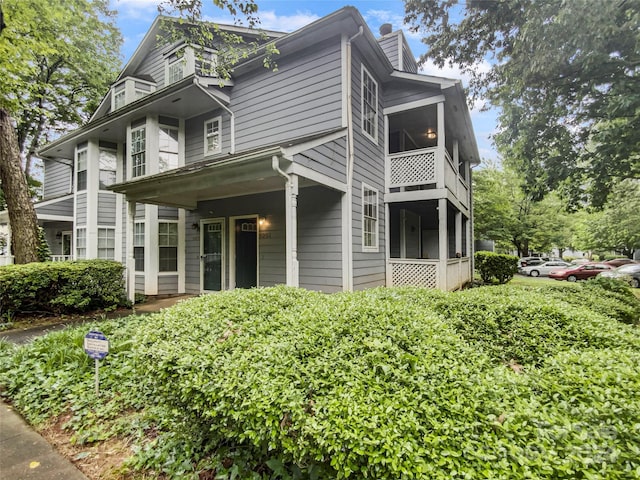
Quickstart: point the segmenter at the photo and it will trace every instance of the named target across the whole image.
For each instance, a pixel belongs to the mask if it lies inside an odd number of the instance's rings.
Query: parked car
[[[520,267],[532,266],[533,265],[538,265],[542,263],[554,260],[562,260],[546,256],[539,257],[523,257],[519,259],[519,263]]]
[[[590,263],[586,264],[553,271],[548,276],[557,280],[566,280],[570,282],[574,282],[578,280],[584,280],[595,276],[604,271],[613,269],[611,266],[603,263]]]
[[[617,267],[628,264],[632,264],[637,263],[633,260],[628,258],[618,258],[616,259],[609,260],[602,262],[604,263],[612,266]]]
[[[570,263],[562,261],[549,261],[534,265],[528,265],[524,267],[519,267],[519,272],[524,275],[533,276],[531,277],[545,276],[549,275],[553,271],[558,270],[565,269],[572,266]]]
[[[585,258],[579,258],[572,260],[570,263],[574,265],[581,265],[594,262],[592,260]]]
[[[629,264],[623,265],[614,269],[609,271],[605,271],[601,272],[598,276],[621,279],[629,282],[633,288],[640,288],[640,263],[631,263]]]

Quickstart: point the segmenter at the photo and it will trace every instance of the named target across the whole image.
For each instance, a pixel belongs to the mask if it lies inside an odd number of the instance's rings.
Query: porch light
[[[425,137],[430,140],[433,140],[437,138],[437,134],[435,130],[429,127],[425,133]]]
[[[259,218],[259,224],[261,228],[265,228],[265,227],[269,226],[269,223],[267,219],[263,217]]]

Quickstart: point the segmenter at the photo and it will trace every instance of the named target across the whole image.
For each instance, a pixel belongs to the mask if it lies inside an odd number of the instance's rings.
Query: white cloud
[[[111,0],[111,7],[117,10],[121,18],[135,19],[144,18],[149,18],[150,15],[154,17],[158,12],[157,7],[160,0]]]
[[[269,11],[259,11],[258,16],[260,23],[259,28],[276,31],[287,32],[291,32],[303,27],[319,19],[321,16],[308,12],[302,12],[298,11],[294,13],[286,15],[279,15],[271,10]],[[203,16],[204,20],[215,23],[224,24],[234,24],[234,19],[230,15],[226,14],[206,15]],[[242,18],[237,19],[242,21]]]

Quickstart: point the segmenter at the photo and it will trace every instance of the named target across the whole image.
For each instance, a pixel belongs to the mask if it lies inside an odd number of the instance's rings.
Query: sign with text
[[[91,331],[84,337],[84,349],[89,357],[98,360],[104,359],[109,354],[109,341],[103,333],[98,331]]]

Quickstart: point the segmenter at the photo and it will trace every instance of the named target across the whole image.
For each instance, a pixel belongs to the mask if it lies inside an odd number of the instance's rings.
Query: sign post
[[[88,356],[94,359],[95,363],[95,385],[96,395],[99,395],[99,361],[105,358],[109,352],[109,341],[103,333],[98,331],[90,331],[84,338],[84,349]]]

